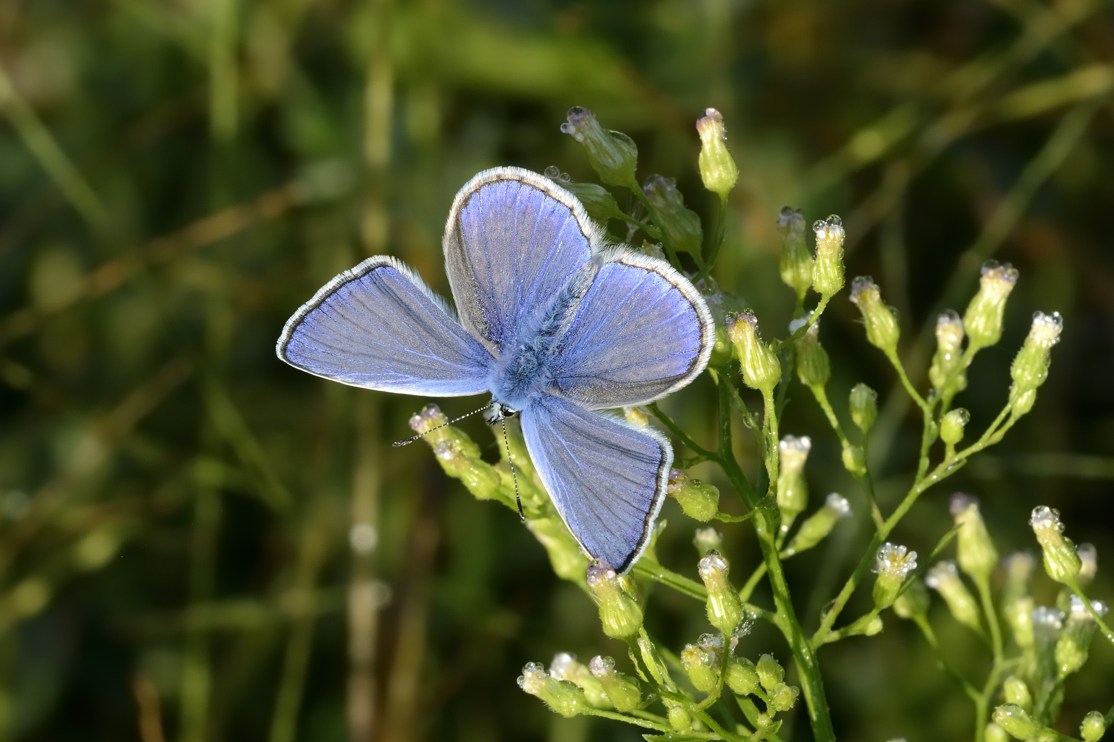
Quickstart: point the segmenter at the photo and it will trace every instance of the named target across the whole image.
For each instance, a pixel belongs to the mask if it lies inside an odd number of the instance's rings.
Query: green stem
[[[996,666],[1003,660],[1003,642],[998,615],[993,602],[989,583],[986,578],[975,580],[976,586],[989,629],[994,662]]]

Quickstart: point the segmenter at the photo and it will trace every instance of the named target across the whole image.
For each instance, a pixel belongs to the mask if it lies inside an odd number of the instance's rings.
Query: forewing
[[[504,167],[481,172],[460,190],[451,209],[444,239],[446,269],[462,323],[493,352],[511,342],[529,314],[550,304],[571,275],[588,260],[599,243],[597,228],[589,219],[579,201],[548,178],[524,169]]]
[[[607,256],[571,316],[551,365],[556,393],[594,409],[647,403],[687,384],[706,367],[714,341],[714,324],[706,304],[693,285],[665,262],[623,249]]]
[[[664,496],[667,476],[672,462],[672,451],[667,439],[651,429],[639,429],[608,415],[584,409],[567,400],[544,395],[521,414],[522,427],[530,456],[555,506],[574,537],[591,557],[600,559],[618,571],[625,572],[641,554],[647,544]]]
[[[337,276],[296,312],[287,323],[276,347],[278,356],[301,370],[350,385],[405,394],[444,396],[470,395],[487,391],[487,372],[492,359],[486,349],[467,333],[445,305],[407,267],[390,257],[376,256]]]

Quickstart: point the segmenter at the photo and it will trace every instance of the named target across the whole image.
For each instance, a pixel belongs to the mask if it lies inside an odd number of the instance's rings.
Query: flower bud
[[[943,598],[954,618],[961,623],[970,627],[976,631],[981,631],[979,608],[975,599],[960,577],[955,562],[947,560],[936,563],[926,574],[925,581],[928,587],[937,591]]]
[[[744,312],[726,317],[726,324],[729,338],[735,347],[740,363],[744,383],[750,388],[758,390],[765,394],[771,394],[781,375],[780,364],[776,355],[771,348],[762,341],[758,334],[757,318],[750,312]]]
[[[1033,648],[1039,674],[1049,676],[1057,673],[1055,651],[1064,627],[1065,613],[1057,608],[1045,606],[1039,606],[1032,611],[1031,617],[1033,636]]]
[[[638,708],[641,703],[641,693],[639,685],[635,679],[618,672],[615,667],[614,659],[597,655],[590,660],[588,667],[590,672],[601,684],[605,693],[616,710],[626,713]]]
[[[1007,677],[1003,683],[1003,695],[1007,703],[1016,705],[1027,711],[1032,708],[1032,696],[1028,687],[1024,681],[1016,675],[1012,675]]]
[[[1024,709],[1014,704],[1004,704],[995,708],[992,715],[993,722],[1015,738],[1027,740],[1037,736],[1041,731],[1040,725],[1035,722]]]
[[[802,472],[812,444],[809,437],[786,436],[779,442],[779,455],[780,463],[778,473],[776,499],[782,518],[782,529],[786,530],[796,517],[807,505],[807,485]]]
[[[625,216],[612,194],[603,186],[599,184],[574,182],[564,179],[557,180],[558,184],[570,192],[580,201],[590,218],[602,225],[611,219],[621,219]]]
[[[1005,580],[1003,584],[1001,600],[1004,606],[1020,598],[1029,597],[1029,581],[1035,566],[1035,561],[1031,553],[1025,552],[1016,552],[1007,556],[1003,561]]]
[[[802,523],[785,551],[785,557],[791,556],[810,549],[827,537],[837,523],[851,514],[851,508],[848,500],[837,493],[830,493],[827,497],[823,506]]]
[[[703,239],[700,217],[684,205],[682,196],[673,179],[658,175],[653,175],[644,182],[643,190],[653,208],[653,221],[660,227],[664,243],[677,251],[699,256]]]
[[[980,512],[977,500],[962,493],[955,493],[951,499],[950,510],[954,520],[959,527],[957,538],[957,559],[960,569],[977,582],[986,582],[997,565],[998,555]]]
[[[698,167],[704,185],[706,189],[719,195],[722,200],[726,200],[728,194],[734,186],[739,176],[739,171],[726,146],[726,131],[722,115],[715,108],[707,108],[704,116],[696,121],[696,127],[702,145],[698,157]]]
[[[757,671],[754,663],[745,658],[730,657],[728,661],[725,678],[726,685],[737,695],[742,696],[754,695],[759,692],[761,686]]]
[[[576,686],[570,682],[558,680],[547,673],[540,663],[527,663],[517,681],[518,685],[526,692],[542,700],[555,712],[565,717],[572,717],[584,712],[587,706],[583,692]]]
[[[693,722],[690,714],[684,707],[671,700],[663,700],[667,710],[667,719],[671,727],[678,732],[684,732],[691,731]]]
[[[887,542],[878,549],[874,571],[878,574],[872,594],[875,607],[881,610],[893,605],[907,576],[916,568],[917,552],[908,550],[905,546],[892,544]]]
[[[1084,543],[1077,546],[1077,552],[1081,561],[1081,569],[1076,579],[1081,587],[1085,587],[1092,582],[1097,573],[1097,550],[1093,543]]]
[[[893,310],[882,303],[880,289],[871,277],[861,276],[853,280],[850,300],[857,305],[863,317],[869,342],[889,354],[896,353],[897,343],[900,333],[900,328]]]
[[[677,500],[685,514],[692,519],[705,523],[715,517],[718,512],[719,490],[713,485],[705,483],[698,479],[689,478],[686,473],[678,469],[672,469],[669,474],[667,489],[667,495]]]
[[[841,460],[845,469],[854,476],[859,477],[865,476],[867,472],[866,457],[865,451],[862,446],[849,444],[842,447],[841,452]]]
[[[1062,329],[1062,317],[1057,313],[1046,315],[1038,311],[1034,316],[1030,331],[1011,367],[1011,377],[1013,381],[1010,391],[1009,402],[1014,415],[1026,414],[1032,407],[1036,397],[1035,392],[1047,380],[1051,348],[1058,342]]]
[[[797,375],[802,384],[809,387],[824,387],[829,379],[830,375],[830,360],[828,354],[819,342],[819,322],[811,325],[808,329],[796,342],[796,367]],[[791,324],[790,328],[791,332],[795,332],[796,328]]]
[[[963,324],[972,347],[979,349],[996,344],[1001,337],[1005,304],[1018,279],[1018,271],[1008,264],[999,264],[994,261],[988,261],[981,269],[980,287],[976,295],[969,304],[964,315]]]
[[[637,148],[629,136],[620,132],[604,130],[591,110],[580,107],[569,108],[566,122],[561,124],[560,131],[573,137],[584,149],[589,162],[604,184],[621,186],[633,189],[638,186],[635,176],[637,160]]]
[[[619,577],[613,569],[593,562],[587,567],[586,580],[590,591],[597,601],[600,618],[604,633],[609,637],[622,639],[632,636],[638,632],[642,625],[643,617],[640,607],[622,588]]]
[[[791,710],[794,706],[799,695],[799,688],[780,683],[768,693],[768,704],[770,709],[775,712],[782,713]]]
[[[859,383],[852,388],[850,395],[850,409],[852,420],[864,435],[868,434],[878,416],[877,401],[877,392],[865,384]]]
[[[930,602],[928,591],[923,581],[915,578],[899,595],[893,604],[894,613],[901,618],[909,620],[926,615]]]
[[[843,257],[845,234],[841,219],[833,214],[825,220],[820,220],[814,223],[813,227],[816,239],[816,257],[812,273],[812,286],[822,296],[832,296],[842,288],[845,282]]]
[[[722,548],[722,534],[715,528],[709,527],[696,529],[693,541],[698,553],[703,557]]]
[[[947,445],[954,448],[963,438],[966,426],[970,419],[970,414],[965,408],[956,408],[945,414],[941,420],[940,425],[939,434],[942,441]]]
[[[989,721],[984,729],[984,734],[985,742],[1009,742],[1012,738],[1008,733],[995,723]]]
[[[730,635],[744,618],[744,612],[737,593],[728,580],[729,566],[726,560],[718,552],[711,552],[698,562],[698,572],[707,590],[706,612],[709,622],[726,635]]]
[[[1058,676],[1062,680],[1082,668],[1088,658],[1089,648],[1097,626],[1095,619],[1082,599],[1073,594],[1070,598],[1070,609],[1055,648],[1055,658]],[[1091,607],[1100,617],[1107,613],[1107,606],[1100,601],[1093,601]]]
[[[782,251],[779,266],[780,275],[783,282],[795,291],[799,301],[803,300],[812,283],[814,261],[806,241],[804,216],[802,212],[786,206],[781,210],[777,225]]]
[[[966,388],[967,382],[966,375],[962,367],[963,357],[962,346],[965,335],[964,327],[960,316],[953,310],[946,310],[938,315],[935,330],[937,346],[929,371],[929,378],[934,389],[940,391],[947,390],[953,395]]]
[[[1081,724],[1080,733],[1083,742],[1097,742],[1104,736],[1107,726],[1104,718],[1101,712],[1097,711],[1091,711],[1086,714]]]
[[[563,652],[555,655],[550,665],[549,674],[558,680],[571,682],[582,690],[585,698],[590,705],[597,708],[611,708],[612,704],[600,680],[591,672],[587,666],[577,661],[571,654]]]
[[[578,580],[585,572],[587,560],[579,545],[572,537],[567,527],[558,517],[544,518],[531,518],[526,521],[526,526],[545,549],[554,573],[560,578],[572,581]]]
[[[1034,599],[1028,596],[1024,596],[1004,604],[1003,614],[1009,626],[1015,642],[1022,649],[1033,648],[1035,641],[1034,629],[1032,619],[1033,613],[1036,607]]]
[[[785,673],[784,669],[772,655],[763,653],[760,657],[756,665],[756,671],[761,685],[766,691],[770,691],[777,687],[784,682],[784,677]]]
[[[1033,510],[1030,520],[1030,524],[1042,549],[1045,570],[1054,581],[1069,585],[1075,581],[1082,568],[1082,562],[1073,544],[1062,535],[1064,527],[1057,510],[1044,506],[1039,506]]]
[[[687,644],[682,651],[680,657],[682,667],[689,679],[697,690],[703,693],[711,692],[717,687],[720,675],[720,662],[722,655],[722,645],[717,649],[714,645],[696,644]]]

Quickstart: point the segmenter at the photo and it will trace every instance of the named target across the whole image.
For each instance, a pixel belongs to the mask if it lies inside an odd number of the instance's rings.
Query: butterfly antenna
[[[511,455],[505,417],[501,418],[502,430],[507,458],[508,463],[512,477],[515,495],[515,500],[519,516],[521,521],[525,522],[525,516],[520,496],[515,467]]]
[[[493,405],[489,405],[459,416],[453,419],[410,437],[405,439],[395,441],[391,444],[395,447],[401,447],[417,441],[421,439],[426,435],[449,425],[454,424],[459,421],[490,409]]]

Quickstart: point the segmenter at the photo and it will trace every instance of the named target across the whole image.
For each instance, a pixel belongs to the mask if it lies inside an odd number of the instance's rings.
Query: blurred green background
[[[941,2],[662,0],[634,3],[390,0],[5,0],[0,18],[0,740],[638,739],[615,723],[559,719],[514,686],[522,664],[561,652],[625,655],[623,646],[603,639],[589,599],[551,575],[544,553],[511,511],[475,501],[440,472],[428,447],[389,448],[423,401],[344,388],[291,370],[273,356],[282,322],[326,280],[369,254],[388,252],[412,264],[437,291],[446,292],[439,242],[452,195],[476,170],[505,163],[593,180],[577,144],[558,130],[570,105],[585,105],[640,145],[640,173],[675,176],[690,206],[706,216],[712,204],[697,175],[695,121],[709,105],[722,110],[742,177],[732,197],[718,284],[755,308],[768,336],[783,335],[793,296],[776,281],[776,214],[785,203],[803,208],[809,220],[839,212],[848,230],[848,275],[873,274],[904,324],[903,355],[921,381],[936,311],[966,305],[984,258],[1010,261],[1022,271],[1001,345],[980,355],[960,403],[985,425],[1005,401],[1009,364],[1035,309],[1062,312],[1066,328],[1035,410],[992,452],[922,501],[894,536],[925,555],[950,524],[946,495],[960,487],[978,496],[1001,553],[1035,548],[1026,515],[1038,503],[1061,508],[1071,537],[1099,545],[1100,565],[1112,558],[1114,259],[1110,225],[1114,191],[1114,14],[1107,0],[945,0]],[[885,633],[820,652],[838,730],[852,740],[969,738],[970,707],[909,626],[888,617]],[[885,444],[875,451],[884,505],[910,480],[918,431],[880,354],[869,350],[850,301],[837,297],[822,329],[835,368],[831,393],[842,415],[849,386],[864,380],[883,392]],[[867,538],[860,522],[789,567],[790,579],[808,627],[848,573]],[[862,505],[812,400],[795,391],[782,431],[814,436],[809,478],[814,495],[840,489]],[[1068,685],[1065,719],[1110,706],[1114,651],[1097,641],[1090,665]],[[675,650],[705,629],[701,606],[655,593],[647,622]],[[668,502],[661,561],[693,577],[692,525]],[[960,667],[985,672],[986,647],[935,606],[942,643]],[[707,382],[695,383],[668,406],[697,438],[709,438],[714,409]],[[728,556],[742,577],[758,562],[746,525],[725,529]],[[787,657],[784,647],[762,634],[741,649]],[[495,443],[479,420],[465,426],[496,457]],[[1093,595],[1109,600],[1114,582],[1102,566]],[[476,408],[473,399],[444,402],[450,415]]]

